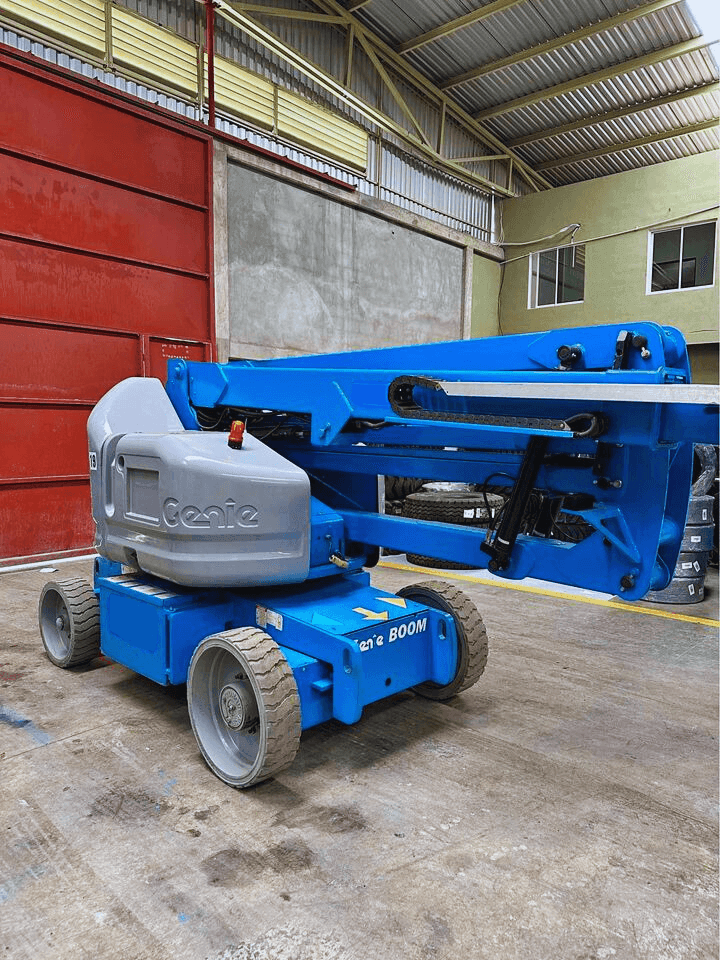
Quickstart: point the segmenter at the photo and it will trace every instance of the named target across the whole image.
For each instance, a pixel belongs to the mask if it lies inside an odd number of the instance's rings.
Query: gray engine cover
[[[310,483],[305,472],[247,433],[241,451],[228,448],[226,433],[185,431],[159,381],[133,378],[115,386],[97,405],[88,421],[93,509],[96,526],[96,548],[101,555],[179,584],[200,587],[237,587],[299,582],[307,578],[309,567]]]

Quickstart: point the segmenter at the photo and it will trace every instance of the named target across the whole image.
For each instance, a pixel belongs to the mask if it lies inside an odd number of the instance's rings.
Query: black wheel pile
[[[493,523],[504,502],[503,497],[493,494],[444,491],[421,490],[408,496],[404,501],[402,515],[412,519],[484,528]],[[445,560],[424,555],[410,553],[406,556],[409,562],[419,566],[441,569],[473,569],[472,565]]]
[[[424,482],[422,479],[417,479],[405,477],[385,476],[385,498],[386,502],[397,501],[402,501],[409,495],[421,489]]]
[[[574,543],[578,543],[584,540],[593,532],[593,528],[584,520],[578,516],[560,511],[554,520],[551,535],[555,539],[565,542]]]

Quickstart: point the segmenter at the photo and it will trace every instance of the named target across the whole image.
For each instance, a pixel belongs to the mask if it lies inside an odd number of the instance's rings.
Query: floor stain
[[[200,865],[210,885],[224,887],[239,885],[255,880],[262,872],[269,871],[280,874],[305,870],[313,866],[315,862],[315,854],[301,838],[291,837],[262,851],[248,850],[232,847],[221,850],[202,861]]]
[[[108,817],[121,822],[132,822],[145,820],[150,817],[156,817],[165,813],[172,808],[172,804],[164,797],[153,796],[141,790],[124,790],[115,788],[95,798],[91,808],[90,816],[99,817]]]
[[[11,682],[16,681],[22,678],[28,674],[25,672],[11,672],[0,670],[0,682]]]
[[[7,725],[14,728],[23,729],[29,734],[36,743],[44,745],[50,742],[52,738],[51,735],[35,726],[31,719],[16,711],[0,704],[0,723]]]
[[[278,814],[275,820],[275,824],[282,824],[288,827],[298,827],[314,826],[326,833],[335,834],[344,834],[368,829],[369,825],[362,813],[354,805],[322,806],[304,803],[299,809],[286,813]]]

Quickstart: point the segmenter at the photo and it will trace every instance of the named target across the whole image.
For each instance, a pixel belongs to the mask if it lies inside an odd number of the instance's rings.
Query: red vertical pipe
[[[213,0],[205,0],[206,8],[206,40],[208,64],[208,123],[211,128],[215,128],[215,97],[214,66],[214,7]]]

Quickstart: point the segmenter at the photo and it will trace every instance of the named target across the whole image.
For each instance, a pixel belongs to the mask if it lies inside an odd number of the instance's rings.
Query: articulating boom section
[[[336,354],[214,364],[170,360],[166,390],[185,430],[229,430],[232,420],[245,420],[250,433],[309,475],[313,497],[342,519],[342,536],[332,542],[331,562],[344,567],[371,563],[379,545],[488,568],[508,578],[534,577],[637,598],[668,583],[679,551],[690,491],[694,442],[717,442],[718,400],[711,387],[691,386],[685,341],[676,329],[638,322],[630,327],[616,325]],[[511,493],[493,529],[485,530],[385,516],[377,512],[377,475],[471,482],[485,490],[501,486]],[[558,510],[580,517],[588,534],[578,543],[561,542],[550,534]]]

